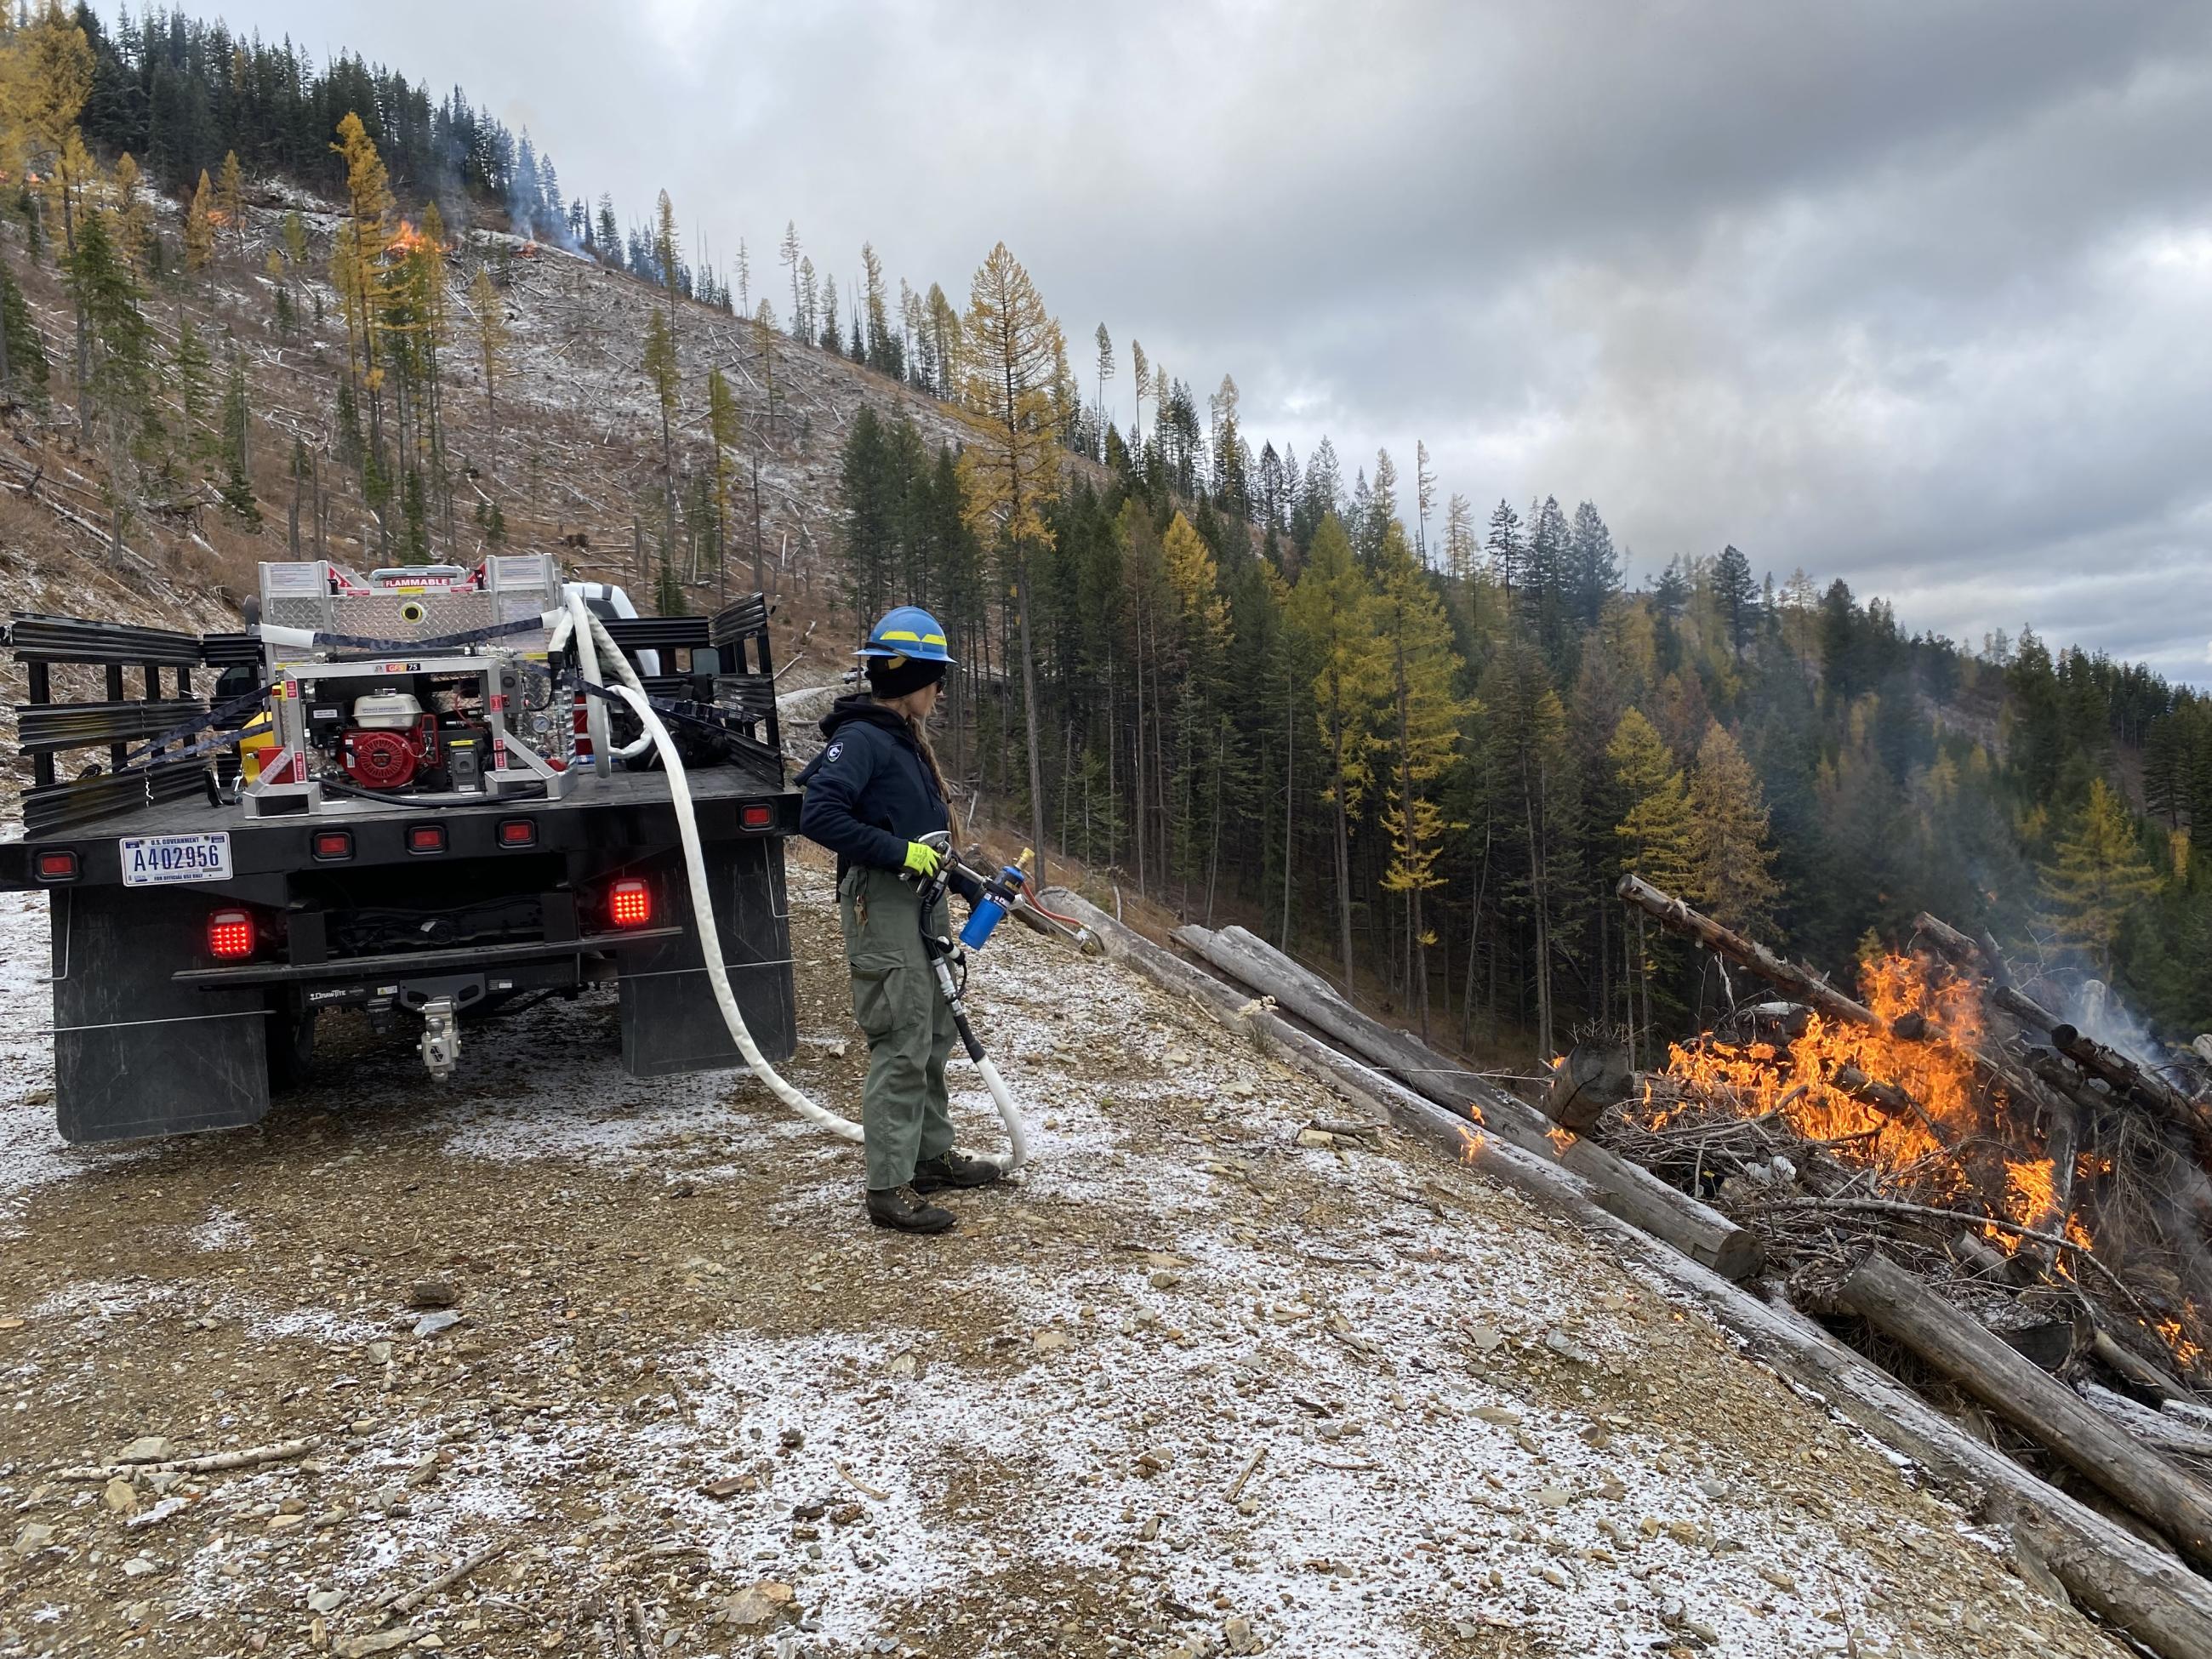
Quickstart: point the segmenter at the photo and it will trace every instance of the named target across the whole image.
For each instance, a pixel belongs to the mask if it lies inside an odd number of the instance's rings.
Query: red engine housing
[[[434,718],[426,716],[410,730],[354,727],[343,733],[340,758],[343,769],[356,787],[383,790],[403,789],[414,781],[420,772],[437,763],[437,733]]]

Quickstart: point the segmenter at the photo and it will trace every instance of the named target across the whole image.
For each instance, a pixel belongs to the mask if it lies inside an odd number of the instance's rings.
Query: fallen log
[[[441,1594],[512,1549],[518,1540],[511,1537],[479,1547],[447,1570],[411,1590],[389,1592],[373,1604],[372,1610],[387,1616],[404,1616],[436,1595]]]
[[[1179,943],[1344,1044],[1364,1060],[1419,1095],[1489,1130],[1522,1150],[1569,1169],[1589,1182],[1600,1206],[1731,1279],[1748,1279],[1764,1265],[1763,1242],[1706,1204],[1599,1145],[1553,1126],[1543,1114],[1405,1033],[1398,1032],[1352,1007],[1332,987],[1245,930],[1184,927],[1174,935]]]
[[[1741,1340],[1750,1355],[1826,1402],[1878,1442],[1913,1463],[1989,1518],[2010,1526],[2017,1552],[2079,1602],[2164,1659],[2212,1659],[2212,1587],[2167,1553],[2151,1547],[1957,1426],[1911,1390],[1788,1305],[1771,1305],[1597,1206],[1585,1182],[1557,1164],[1495,1138],[1472,1134],[1463,1117],[1370,1070],[1378,1100],[1399,1126],[1454,1160],[1466,1160],[1689,1297]],[[1052,902],[1095,930],[1109,954],[1171,991],[1184,992],[1201,972],[1064,889]],[[1235,998],[1205,1002],[1231,1029],[1247,1029],[1250,1016]],[[1326,1077],[1302,1052],[1285,1046],[1287,1063]]]
[[[1886,1254],[1869,1251],[1837,1285],[1836,1299],[2027,1432],[2115,1498],[2159,1528],[2184,1555],[2201,1566],[2212,1565],[2212,1492],[2161,1454],[2141,1443],[1980,1325],[1955,1310]]]
[[[2091,1382],[2084,1381],[2077,1385],[2081,1397],[2097,1411],[2139,1439],[2160,1450],[2212,1458],[2212,1429],[2148,1407]]]
[[[1595,1127],[1607,1109],[1629,1097],[1635,1086],[1635,1076],[1626,1046],[1616,1043],[1577,1042],[1557,1067],[1545,1101],[1545,1113],[1563,1128],[1579,1135]]]
[[[2047,1027],[2052,1046],[2088,1073],[2105,1081],[2118,1093],[2142,1101],[2169,1123],[2191,1135],[2200,1158],[2212,1158],[2212,1114],[2165,1079],[2114,1049],[2081,1033],[2075,1026],[2061,1021]]]
[[[52,1478],[58,1480],[87,1481],[130,1478],[155,1474],[194,1474],[230,1471],[304,1457],[320,1445],[320,1437],[312,1436],[285,1442],[187,1458],[143,1462],[65,1467],[54,1471]]]
[[[1621,901],[1645,912],[1669,930],[1690,938],[1717,954],[1745,967],[1831,1019],[1885,1030],[1884,1023],[1871,1010],[1837,988],[1814,970],[1790,963],[1766,947],[1736,933],[1633,874],[1625,875],[1615,890]]]

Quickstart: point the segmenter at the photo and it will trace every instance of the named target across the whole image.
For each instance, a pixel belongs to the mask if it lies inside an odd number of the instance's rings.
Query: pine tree
[[[1583,501],[1577,508],[1571,533],[1571,556],[1575,611],[1581,626],[1595,629],[1601,621],[1607,603],[1620,591],[1621,582],[1618,556],[1608,529],[1594,504]]]
[[[867,362],[870,367],[894,378],[902,378],[903,367],[899,338],[889,327],[886,289],[881,264],[871,244],[864,243],[861,252],[863,284],[860,296],[867,326]]]
[[[1735,659],[1740,662],[1755,629],[1759,611],[1759,589],[1746,556],[1731,544],[1725,547],[1714,562],[1711,579],[1714,592]]]
[[[1133,429],[1142,435],[1142,404],[1148,388],[1150,367],[1146,355],[1140,343],[1133,338],[1131,342],[1133,375]]]
[[[228,234],[234,252],[242,255],[246,227],[242,170],[234,150],[227,151],[217,178],[213,204],[220,227]]]
[[[234,341],[230,350],[222,415],[222,451],[226,477],[221,491],[226,511],[241,526],[258,532],[263,521],[252,483],[249,447],[251,420],[247,384],[242,356]]]
[[[2100,777],[2093,779],[2082,805],[2055,846],[2055,861],[2040,868],[2042,894],[2048,908],[2045,920],[2058,945],[2080,951],[2093,971],[2109,981],[2114,974],[2116,945],[2129,918],[2160,889],[2160,875],[2143,853],[2136,825],[2122,799]]]
[[[1097,426],[1102,434],[1112,427],[1108,416],[1104,399],[1104,384],[1116,374],[1116,366],[1112,343],[1107,326],[1102,320],[1097,325],[1095,336],[1097,352],[1096,374],[1098,389]]]
[[[970,526],[995,534],[1007,556],[1018,595],[1032,832],[1042,884],[1045,844],[1042,781],[1029,551],[1044,531],[1043,511],[1060,489],[1060,452],[1052,422],[1053,363],[1064,351],[1061,334],[1027,273],[1000,241],[975,272],[963,331],[962,413],[974,436],[959,458]]]
[[[176,390],[181,428],[179,438],[186,464],[197,470],[210,458],[215,448],[208,437],[211,360],[199,332],[188,316],[180,316],[171,361],[171,374]]]
[[[1491,516],[1486,547],[1494,575],[1504,588],[1508,604],[1511,604],[1516,589],[1525,584],[1527,556],[1520,518],[1507,501],[1501,499]]]
[[[1417,440],[1416,455],[1417,532],[1415,550],[1421,566],[1426,569],[1430,562],[1425,535],[1427,521],[1433,508],[1437,480],[1425,441]]]
[[[0,380],[9,393],[34,401],[44,400],[51,372],[42,340],[19,284],[3,264],[0,264]]]
[[[1771,871],[1775,854],[1767,843],[1769,817],[1759,781],[1734,736],[1717,721],[1710,725],[1700,744],[1689,789],[1696,885],[1706,911],[1726,927],[1756,936],[1771,935],[1773,910],[1781,893]]]
[[[105,214],[86,216],[69,259],[67,280],[73,300],[86,324],[87,372],[81,388],[81,416],[85,429],[106,458],[105,502],[110,512],[111,558],[120,563],[124,524],[132,502],[137,464],[159,437],[160,426],[154,407],[153,331],[141,309],[137,284],[110,239]]]
[[[213,257],[216,237],[212,204],[212,189],[207,174],[204,169],[187,207],[183,234],[186,271],[198,273],[204,270]]]

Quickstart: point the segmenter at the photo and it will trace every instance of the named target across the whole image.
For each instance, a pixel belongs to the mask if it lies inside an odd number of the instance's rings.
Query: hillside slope
[[[17,1414],[0,1482],[21,1540],[0,1594],[0,1645],[45,1653],[376,1650],[381,1637],[472,1655],[599,1654],[618,1608],[656,1651],[692,1655],[1216,1654],[1515,1656],[1621,1652],[2112,1656],[2118,1647],[2010,1575],[1988,1535],[1590,1242],[1423,1146],[1302,1147],[1296,1132],[1344,1103],[1123,970],[1008,929],[975,973],[978,1017],[1034,1118],[1037,1160],[1015,1188],[958,1198],[962,1227],[939,1241],[887,1237],[860,1224],[857,1152],[795,1123],[750,1082],[710,1075],[641,1086],[615,1068],[605,1000],[542,1007],[477,1030],[459,1086],[426,1094],[412,1052],[338,1021],[311,1093],[252,1133],[77,1153],[52,1141],[36,905],[0,908],[0,1348]],[[827,861],[805,854],[792,882],[805,1088],[849,1107],[865,1060],[848,1036]],[[310,1454],[242,1473],[102,1486],[55,1480],[57,1466],[106,1460],[143,1435],[191,1455],[317,1437]],[[387,1622],[375,1607],[493,1545],[501,1559]],[[964,1065],[955,1109],[970,1134],[996,1128]],[[409,1307],[453,1295],[458,1323]]]
[[[655,550],[663,521],[659,414],[641,362],[648,317],[668,304],[665,293],[594,262],[489,228],[450,232],[445,264],[450,328],[441,365],[442,421],[457,489],[453,519],[431,513],[432,553],[469,562],[487,546],[474,505],[499,503],[508,548],[556,550],[578,574],[651,589],[637,529]],[[293,441],[305,444],[328,502],[326,552],[357,568],[397,556],[363,501],[354,471],[340,461],[337,398],[346,362],[345,325],[326,270],[337,219],[332,204],[270,186],[248,207],[246,228],[201,276],[157,281],[146,307],[164,362],[174,356],[179,319],[189,317],[218,360],[232,340],[245,352],[252,414],[252,471],[264,522],[252,533],[222,514],[211,483],[167,492],[161,510],[131,519],[118,574],[137,586],[148,620],[193,610],[199,591],[250,592],[258,560],[288,557],[288,514],[300,497],[302,542],[312,556],[316,538],[313,484],[293,477]],[[767,581],[800,629],[829,599],[832,497],[843,434],[861,406],[912,417],[931,442],[958,438],[958,417],[934,398],[772,331],[765,349],[752,325],[719,310],[679,299],[673,308],[682,401],[675,431],[678,479],[707,465],[704,381],[710,368],[727,376],[743,424],[728,510],[729,588],[750,587],[753,560],[753,463],[758,461],[760,541]],[[42,464],[56,535],[8,540],[24,557],[1,597],[14,604],[107,565],[99,464],[80,450],[72,410],[59,398],[51,407],[9,411],[15,454],[3,479],[15,494]],[[68,380],[71,330],[67,299],[53,262],[30,262],[14,231],[5,233],[61,392]],[[510,338],[498,394],[495,441],[468,289],[479,264],[492,271]],[[278,283],[263,268],[293,210],[307,227],[310,258],[284,282],[296,299],[300,326],[288,336],[276,324]],[[711,604],[715,590],[711,571],[684,569],[692,602]],[[171,372],[161,410],[173,434],[181,422]],[[180,234],[175,204],[161,203],[155,222],[165,236]]]

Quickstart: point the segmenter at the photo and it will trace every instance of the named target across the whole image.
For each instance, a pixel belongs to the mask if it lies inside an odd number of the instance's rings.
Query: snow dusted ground
[[[1005,928],[975,970],[978,1022],[1033,1117],[1036,1164],[1012,1189],[956,1196],[960,1230],[933,1242],[884,1236],[860,1222],[858,1152],[792,1121],[742,1077],[628,1079],[612,1060],[611,1006],[589,999],[470,1029],[456,1085],[427,1085],[407,1042],[334,1025],[313,1088],[255,1131],[154,1147],[76,1152],[52,1138],[38,907],[6,899],[0,918],[0,1488],[15,1513],[0,1560],[0,1655],[397,1650],[599,1655],[617,1615],[671,1654],[755,1654],[1815,1655],[2116,1654],[2115,1644],[2022,1584],[1965,1519],[1574,1232],[1420,1146],[1299,1146],[1296,1131],[1345,1103],[1123,971]],[[807,858],[792,880],[803,1038],[792,1077],[849,1110],[864,1060],[845,1012],[825,869]],[[230,1474],[142,1478],[122,1491],[52,1477],[149,1434],[191,1454],[315,1435],[313,1455]],[[490,1543],[508,1547],[458,1586],[380,1624],[374,1607]],[[980,1144],[997,1132],[981,1089],[963,1086],[955,1109]],[[407,1303],[423,1279],[453,1293],[458,1321]]]

